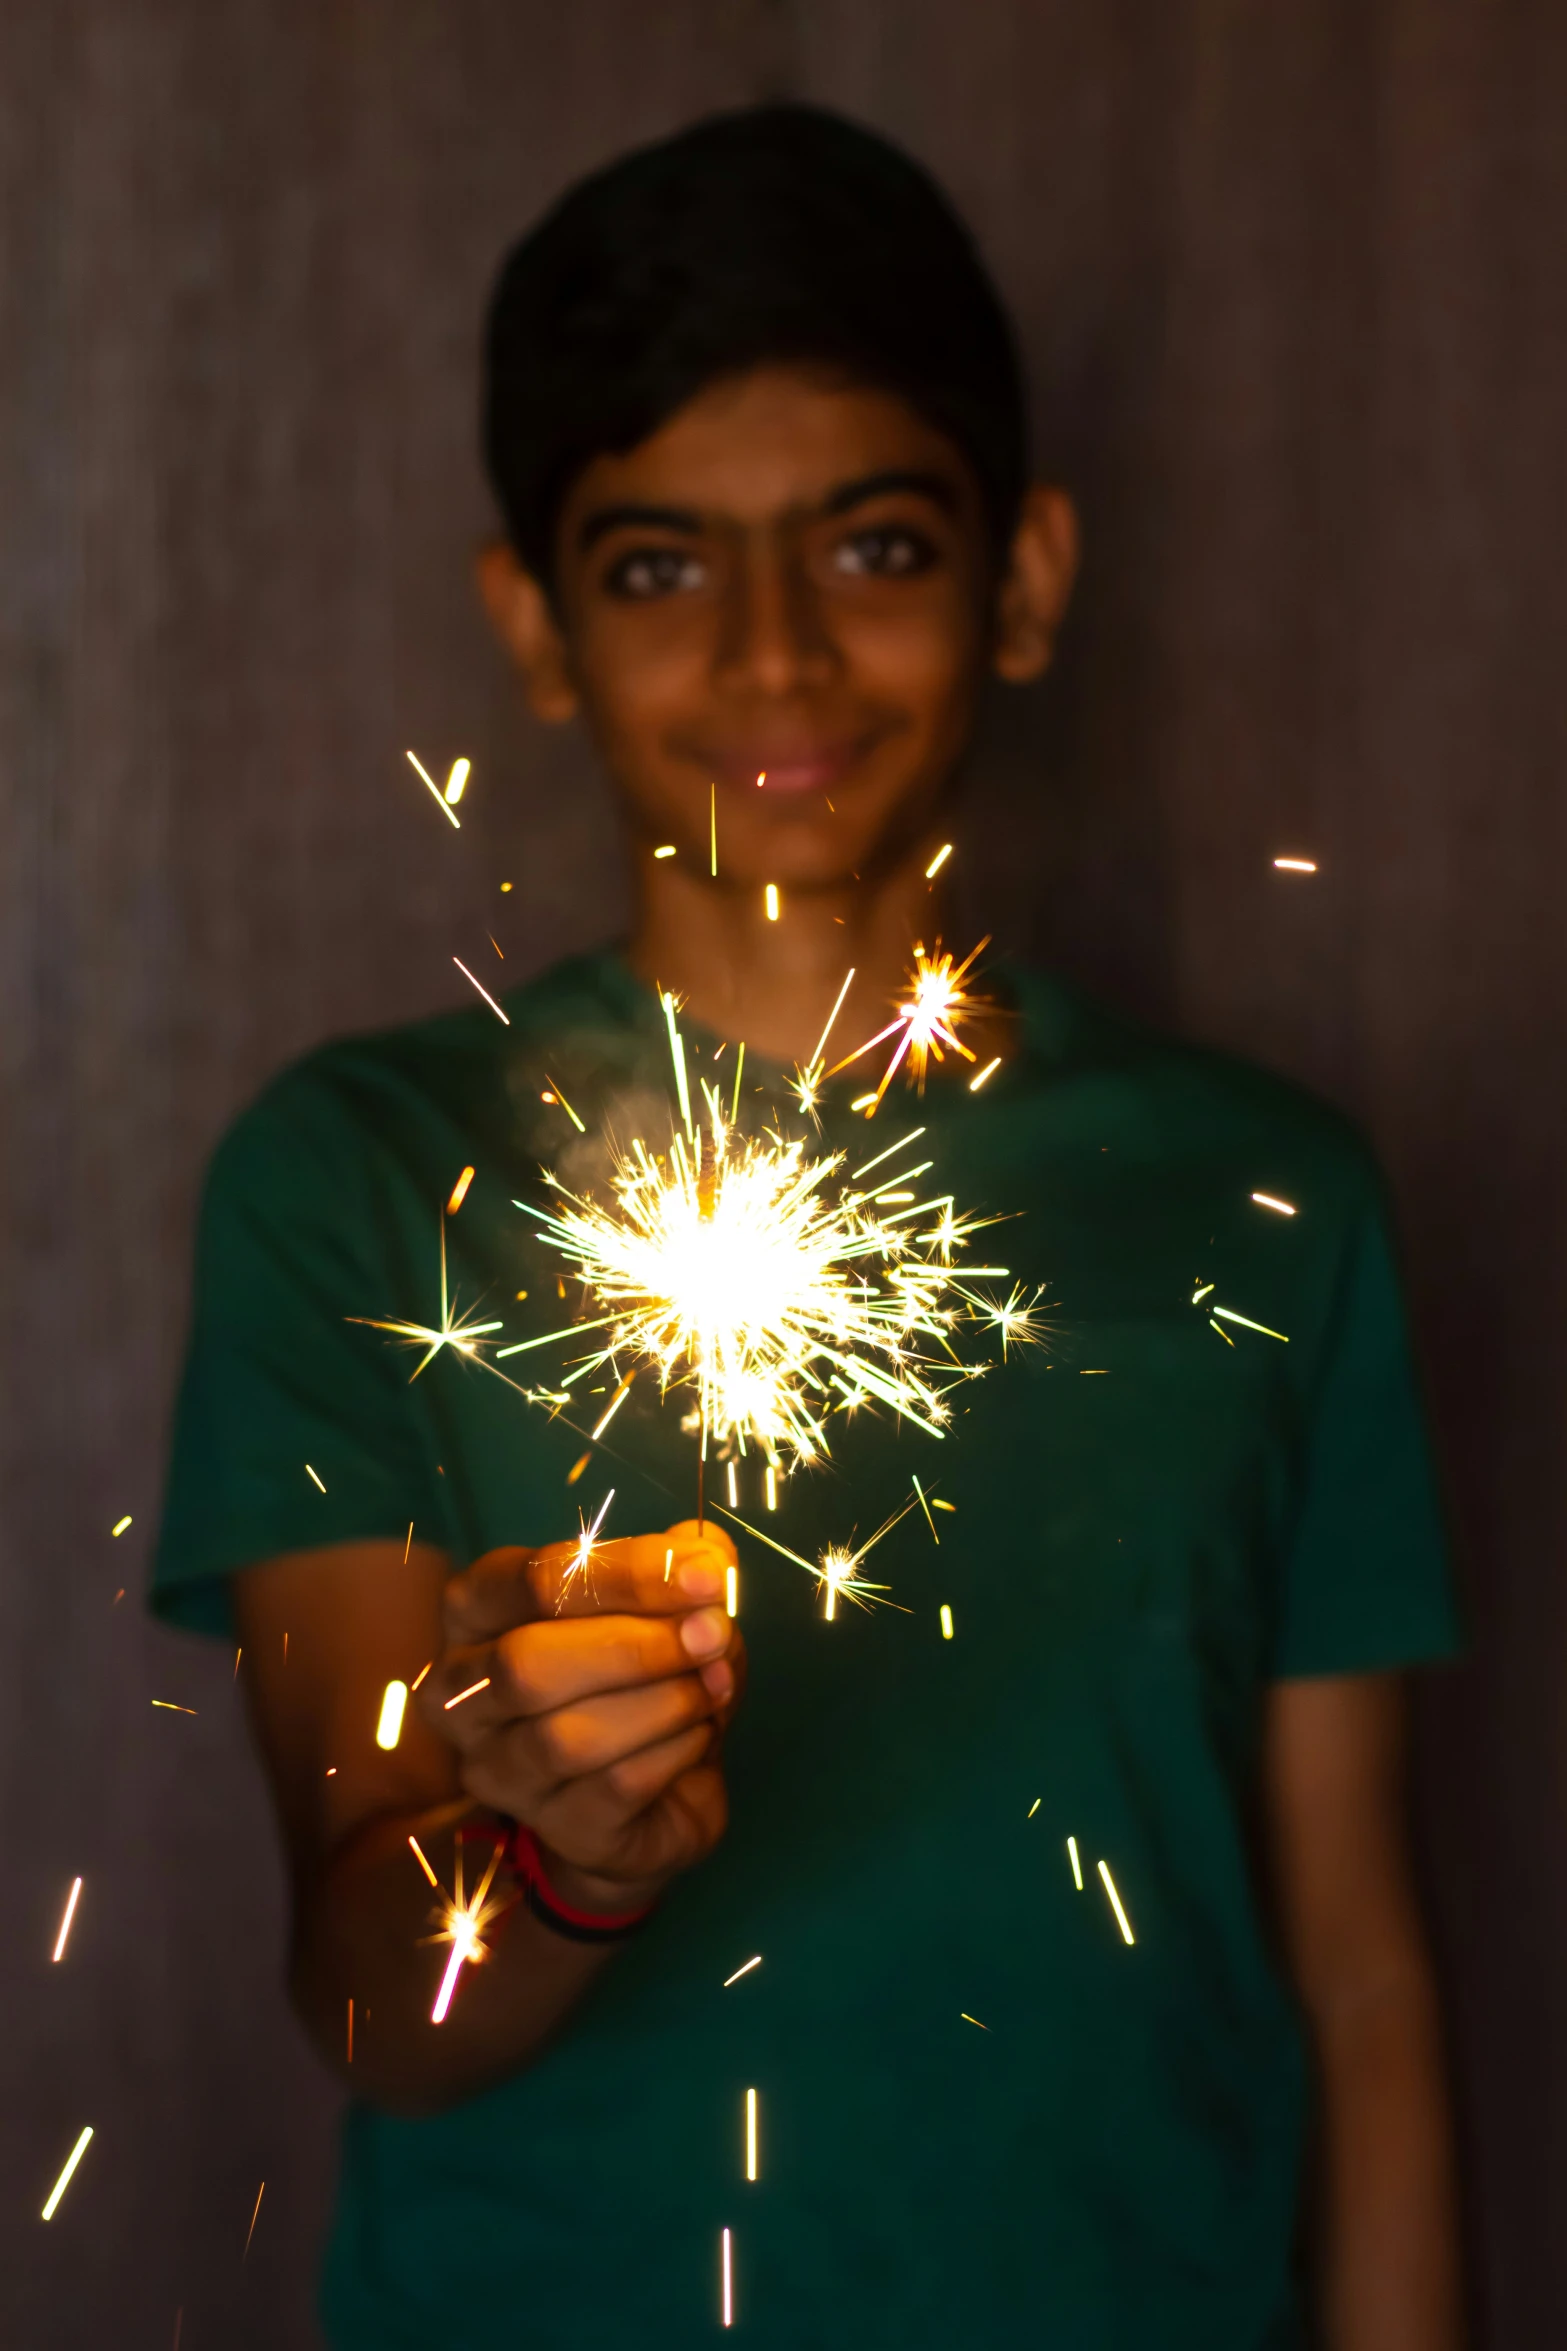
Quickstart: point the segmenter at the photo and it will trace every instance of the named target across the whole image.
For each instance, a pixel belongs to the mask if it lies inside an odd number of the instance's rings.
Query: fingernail
[[[701,1601],[715,1601],[722,1598],[725,1588],[723,1570],[707,1556],[698,1556],[683,1562],[677,1571],[677,1580],[682,1590],[694,1599]]]
[[[707,1692],[715,1700],[722,1703],[731,1695],[734,1685],[733,1669],[725,1659],[718,1659],[702,1666],[700,1677]]]
[[[680,1629],[680,1638],[688,1653],[695,1658],[712,1657],[728,1646],[729,1624],[723,1613],[715,1608],[698,1612],[684,1619]]]

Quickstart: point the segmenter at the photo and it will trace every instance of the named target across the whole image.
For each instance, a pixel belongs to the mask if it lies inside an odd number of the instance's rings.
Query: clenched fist
[[[719,1737],[739,1698],[744,1676],[743,1642],[724,1606],[726,1572],[736,1555],[723,1533],[685,1521],[667,1532],[595,1545],[587,1566],[572,1573],[576,1544],[494,1550],[447,1584],[444,1605],[445,1648],[419,1693],[428,1721],[456,1749],[465,1792],[528,1826],[543,1850],[551,1880],[565,1898],[587,1909],[622,1911],[652,1901],[671,1877],[706,1856],[724,1831],[728,1808],[718,1757]],[[454,1706],[447,1703],[480,1681],[488,1684]]]

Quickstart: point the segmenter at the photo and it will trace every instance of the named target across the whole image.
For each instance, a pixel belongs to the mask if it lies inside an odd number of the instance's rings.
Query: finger
[[[699,1532],[693,1522],[684,1522],[659,1535],[632,1537],[594,1546],[585,1557],[580,1544],[549,1545],[539,1552],[539,1585],[548,1612],[563,1616],[617,1613],[673,1613],[692,1604],[724,1600],[727,1572],[737,1559],[732,1541],[718,1528],[708,1525]]]
[[[659,1534],[596,1542],[586,1554],[579,1540],[536,1547],[503,1547],[490,1552],[447,1583],[443,1599],[447,1641],[457,1647],[488,1641],[522,1623],[560,1614],[590,1614],[623,1610],[658,1614],[725,1597],[725,1574],[735,1558],[733,1546],[720,1530],[708,1527],[700,1535],[691,1521]]]
[[[701,1733],[689,1733],[648,1750],[609,1773],[574,1782],[542,1807],[536,1830],[549,1847],[580,1867],[632,1878],[655,1876],[691,1865],[711,1850],[727,1825],[727,1799],[722,1774],[695,1743]]]
[[[694,1674],[644,1691],[615,1693],[537,1720],[513,1722],[496,1728],[466,1751],[460,1772],[466,1791],[520,1818],[536,1821],[538,1808],[574,1780],[602,1775],[640,1751],[698,1728],[704,1745],[715,1702]]]
[[[494,1643],[490,1653],[492,1685],[503,1705],[509,1698],[512,1712],[531,1718],[588,1696],[655,1683],[723,1658],[736,1629],[721,1607],[708,1606],[679,1618],[624,1615],[566,1618],[523,1626]]]

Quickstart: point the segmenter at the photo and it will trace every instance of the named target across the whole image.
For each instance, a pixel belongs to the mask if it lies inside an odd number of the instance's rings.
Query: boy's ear
[[[996,637],[992,659],[996,674],[1009,682],[1027,682],[1040,676],[1049,666],[1077,572],[1079,557],[1078,515],[1070,497],[1061,489],[1036,484],[1027,491],[1014,535],[1008,566],[998,592]]]
[[[521,670],[531,709],[546,724],[563,724],[576,716],[580,701],[572,680],[565,642],[547,596],[537,579],[520,563],[508,542],[494,541],[481,548],[476,559],[476,583],[494,630]]]

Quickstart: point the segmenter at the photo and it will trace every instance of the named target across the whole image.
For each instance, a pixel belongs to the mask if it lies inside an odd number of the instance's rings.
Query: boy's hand
[[[724,1831],[728,1808],[716,1751],[720,1732],[737,1702],[744,1666],[742,1637],[725,1612],[725,1575],[736,1554],[724,1533],[686,1521],[665,1533],[596,1544],[587,1568],[569,1573],[578,1548],[571,1543],[494,1550],[445,1587],[445,1648],[419,1693],[428,1720],[458,1752],[461,1783],[470,1795],[529,1826],[543,1848],[551,1879],[566,1899],[586,1909],[625,1910],[654,1897],[670,1877],[704,1857]],[[456,1704],[449,1703],[481,1680],[489,1685]]]

